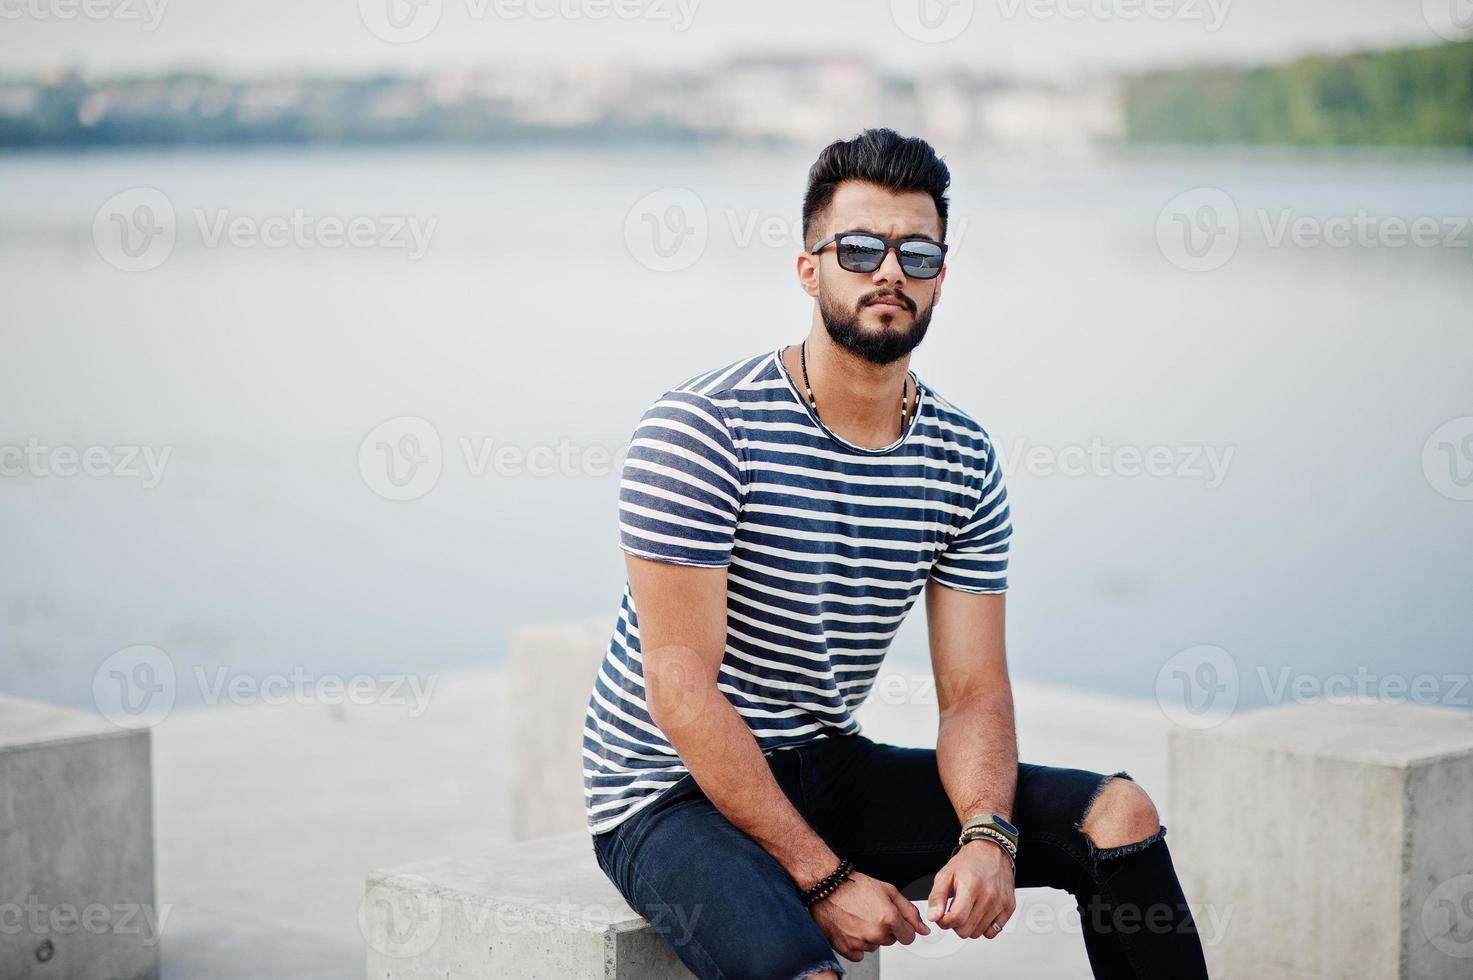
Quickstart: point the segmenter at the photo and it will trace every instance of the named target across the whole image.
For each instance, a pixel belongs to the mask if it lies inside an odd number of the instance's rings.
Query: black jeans
[[[729,823],[689,774],[613,829],[591,838],[598,863],[628,902],[658,930],[697,978],[798,979],[826,969],[848,972],[798,895],[787,871],[751,838]],[[1109,778],[1131,776],[1019,763],[1013,822],[1020,830],[1017,886],[1062,888],[1076,897],[1087,954],[1095,977],[1194,980],[1208,976],[1200,939],[1165,842],[1165,826],[1144,840],[1100,849],[1080,830],[1086,811]],[[887,881],[913,901],[925,901],[936,873],[949,861],[961,824],[940,780],[934,749],[893,747],[857,734],[826,737],[765,755],[777,782],[804,818],[838,855],[851,858],[856,871]]]

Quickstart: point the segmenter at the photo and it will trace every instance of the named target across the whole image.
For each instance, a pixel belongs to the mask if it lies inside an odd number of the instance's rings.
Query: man
[[[909,356],[927,331],[944,282],[949,173],[927,142],[876,128],[826,147],[810,171],[802,218],[806,251],[797,257],[798,284],[816,301],[807,339],[690,377],[648,407],[632,439],[620,486],[620,538],[628,573],[619,619],[590,697],[583,738],[586,816],[599,866],[696,976],[780,980],[844,975],[834,951],[852,962],[885,945],[932,933],[910,899],[926,898],[930,923],[967,938],[996,938],[1015,909],[1015,887],[1064,887],[1078,898],[1088,956],[1096,977],[1206,977],[1201,946],[1150,797],[1129,776],[1019,763],[1004,639],[1004,607],[1011,520],[1004,480],[987,431],[909,371]],[[940,720],[935,750],[888,746],[863,736],[853,713],[866,699],[893,635],[923,590]]]

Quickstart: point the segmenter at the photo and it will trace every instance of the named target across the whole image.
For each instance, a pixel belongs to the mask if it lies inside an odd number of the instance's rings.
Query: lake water
[[[0,448],[0,690],[80,706],[92,705],[94,673],[116,651],[143,643],[165,650],[179,674],[179,701],[201,700],[198,677],[442,670],[499,660],[516,623],[601,615],[613,626],[624,573],[616,533],[617,470],[598,454],[619,454],[643,407],[666,387],[701,370],[805,337],[811,304],[794,282],[794,229],[809,160],[788,154],[648,150],[195,152],[0,157]],[[1016,525],[1008,618],[1014,675],[1150,697],[1167,663],[1197,669],[1202,646],[1225,650],[1246,706],[1273,700],[1285,676],[1313,688],[1337,676],[1436,680],[1431,699],[1467,706],[1473,641],[1473,330],[1473,159],[1259,155],[1135,155],[1047,163],[953,159],[953,254],[941,304],[911,367],[987,427],[1005,457]],[[433,486],[394,483],[376,455],[439,439],[441,467]],[[896,664],[925,664],[922,605],[896,639]],[[528,474],[519,459],[565,447],[578,463]],[[70,474],[62,446],[90,456],[94,475]],[[357,220],[361,245],[335,244]]]

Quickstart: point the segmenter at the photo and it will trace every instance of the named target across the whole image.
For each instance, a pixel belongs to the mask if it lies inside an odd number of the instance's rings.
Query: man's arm
[[[727,571],[725,567],[693,567],[650,560],[626,553],[626,564],[638,620],[648,712],[708,798],[727,819],[772,855],[801,889],[811,887],[835,869],[840,859],[805,821],[775,779],[757,741],[745,721],[716,685],[725,650],[727,625]],[[855,962],[865,953],[898,941],[907,945],[929,930],[911,903],[890,883],[851,871],[851,879],[812,907],[813,916],[835,950]]]
[[[727,567],[705,568],[675,565],[626,554],[626,566],[638,616],[648,712],[707,796],[732,823],[753,838],[785,868],[801,889],[815,884],[838,866],[838,857],[800,815],[776,781],[751,730],[715,684],[726,647],[727,611]]]
[[[1011,686],[1006,667],[1005,638],[1005,594],[964,592],[932,580],[926,586],[929,643],[939,705],[937,764],[944,787],[962,823],[974,816],[995,813],[1011,821],[1018,762]],[[966,938],[996,938],[1016,908],[1015,883],[1010,857],[994,843],[983,838],[964,845],[937,874],[927,904],[930,919]]]
[[[937,759],[942,781],[962,823],[974,816],[995,813],[1011,821],[1018,760],[1012,690],[1006,662],[1005,637],[1005,593],[977,594],[951,589],[933,580],[926,585],[926,597],[930,653],[938,700],[939,720]]]

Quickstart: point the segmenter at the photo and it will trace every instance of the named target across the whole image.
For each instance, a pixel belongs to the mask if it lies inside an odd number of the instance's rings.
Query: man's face
[[[938,276],[930,280],[910,277],[902,269],[895,251],[888,252],[878,269],[867,273],[851,272],[839,267],[833,243],[816,256],[800,256],[800,282],[818,300],[820,315],[831,338],[844,349],[875,364],[888,364],[910,353],[924,338],[945,274],[945,265]],[[810,235],[809,247],[836,232],[861,231],[892,239],[910,236],[924,236],[940,242],[940,219],[931,195],[923,192],[894,193],[871,183],[851,180],[838,185],[829,208]]]

